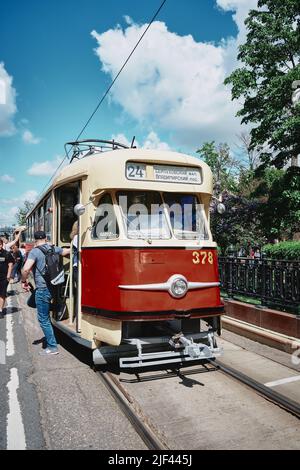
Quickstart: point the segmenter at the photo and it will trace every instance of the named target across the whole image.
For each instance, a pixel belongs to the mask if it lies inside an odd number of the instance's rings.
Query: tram
[[[220,295],[217,254],[217,248],[210,231],[210,204],[212,196],[213,180],[210,168],[200,159],[177,152],[131,148],[113,141],[87,140],[65,144],[71,161],[56,177],[51,186],[27,216],[27,242],[33,244],[34,230],[44,230],[50,242],[60,247],[69,247],[71,243],[70,235],[74,222],[78,220],[78,281],[75,288],[73,277],[73,253],[65,265],[66,279],[59,296],[61,306],[53,309],[52,322],[76,341],[92,349],[94,364],[101,365],[117,360],[120,367],[142,367],[160,364],[172,364],[211,359],[220,354],[215,335],[221,333],[220,318],[224,310]]]

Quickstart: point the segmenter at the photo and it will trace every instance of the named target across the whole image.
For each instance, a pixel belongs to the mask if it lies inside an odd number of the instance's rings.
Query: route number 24
[[[207,263],[208,262],[209,264],[213,264],[213,253],[211,252],[202,251],[198,252],[196,251],[194,252],[193,253],[193,263],[195,264],[199,264],[201,263],[203,265]]]

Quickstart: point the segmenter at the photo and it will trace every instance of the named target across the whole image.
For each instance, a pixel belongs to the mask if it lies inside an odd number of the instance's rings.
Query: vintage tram
[[[212,359],[220,353],[216,341],[216,333],[220,334],[220,318],[224,309],[220,296],[216,242],[212,238],[209,224],[213,182],[211,169],[198,158],[176,152],[130,148],[112,141],[87,140],[68,144],[68,152],[72,155],[70,164],[64,167],[27,217],[27,242],[33,242],[34,230],[44,229],[50,242],[63,248],[71,245],[70,235],[74,221],[78,220],[78,282],[74,287],[73,254],[65,266],[66,281],[60,292],[60,307],[53,310],[53,323],[76,341],[92,349],[94,364],[105,364],[116,359],[121,367],[138,367]]]

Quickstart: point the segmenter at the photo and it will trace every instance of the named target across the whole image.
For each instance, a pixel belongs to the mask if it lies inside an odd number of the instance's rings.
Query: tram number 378
[[[209,264],[213,264],[213,254],[212,252],[200,251],[201,252],[194,251],[192,255],[193,256],[192,260],[194,264],[199,264],[201,263],[203,265],[207,263],[208,262]]]

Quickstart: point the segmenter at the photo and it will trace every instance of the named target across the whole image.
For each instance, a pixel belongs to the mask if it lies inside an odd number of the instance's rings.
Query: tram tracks
[[[122,410],[146,445],[149,450],[169,450],[169,449],[158,431],[143,412],[136,402],[113,374],[109,372],[104,372],[98,371],[98,375]]]
[[[209,361],[216,366],[219,370],[235,379],[259,393],[260,395],[289,412],[300,419],[300,404],[271,389],[263,384],[260,383],[248,376],[235,369],[228,366],[218,360]]]
[[[218,372],[228,376],[253,390],[259,395],[300,419],[300,404],[271,389],[248,376],[218,360],[213,360],[203,365],[199,369],[199,364],[188,368],[176,368],[168,370],[153,372],[149,371],[151,374],[143,375],[146,371],[142,371],[131,378],[120,378],[109,372],[98,372],[100,378],[104,383],[122,410],[144,442],[149,450],[169,450],[170,448],[167,443],[169,439],[161,433],[154,421],[143,410],[136,399],[122,383],[129,384],[143,382],[156,381],[160,379],[176,377],[177,375],[181,380],[190,381],[194,380],[187,377],[201,373]]]

